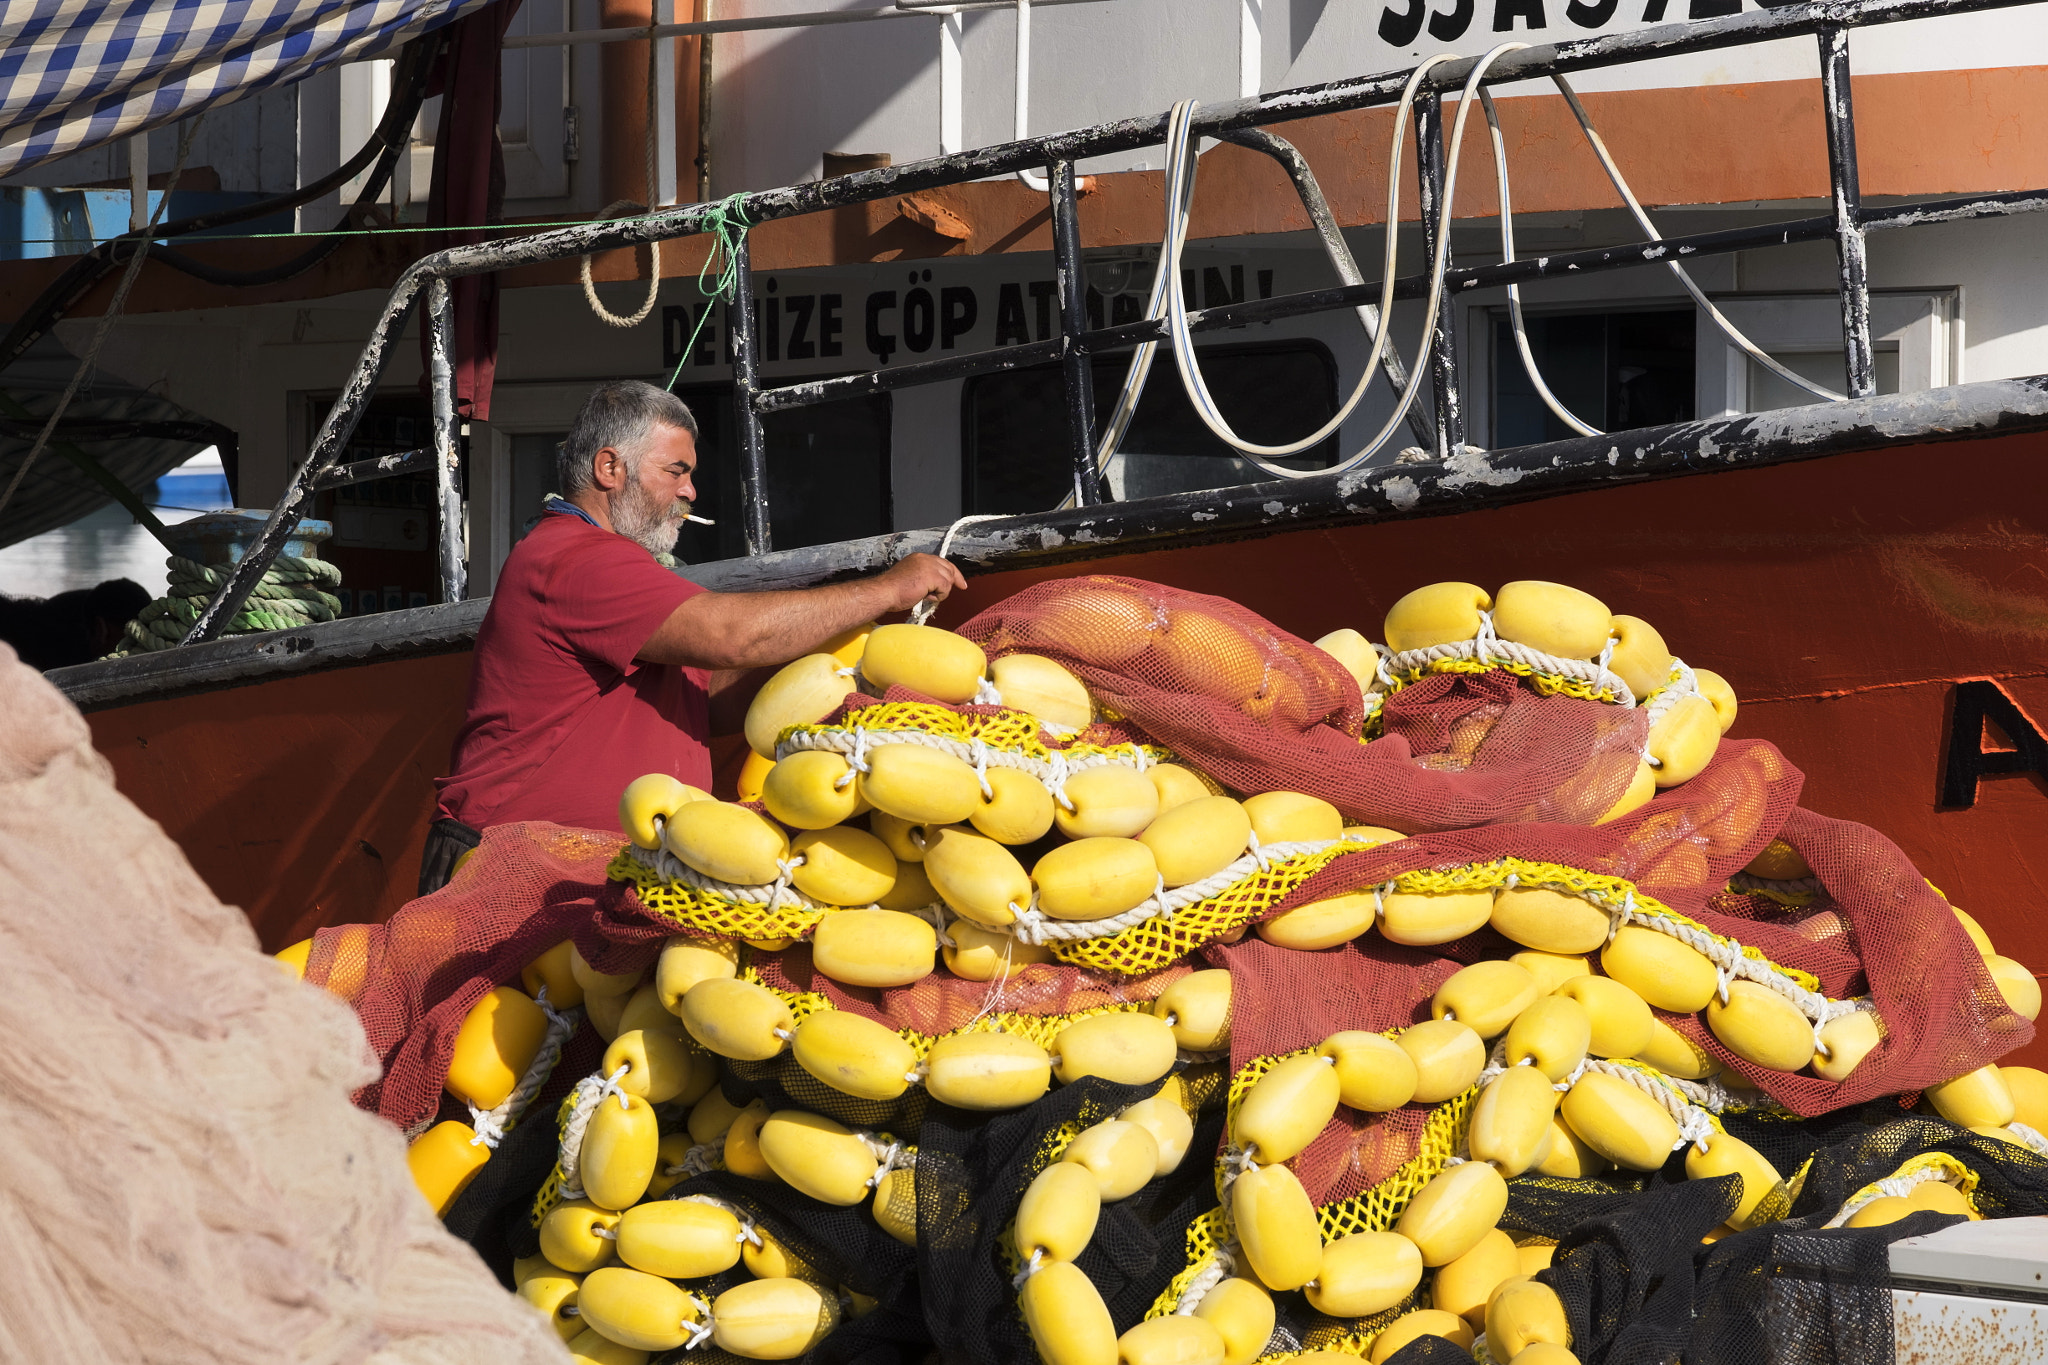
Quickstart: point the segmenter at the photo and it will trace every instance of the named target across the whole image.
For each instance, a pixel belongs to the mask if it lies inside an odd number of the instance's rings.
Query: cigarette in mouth
[[[714,520],[691,514],[686,514],[684,521],[706,526],[713,526],[716,524]]]

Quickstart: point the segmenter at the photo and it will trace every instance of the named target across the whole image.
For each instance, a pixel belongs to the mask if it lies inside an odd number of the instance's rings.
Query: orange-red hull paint
[[[465,653],[272,679],[258,684],[99,711],[88,716],[96,747],[112,762],[120,790],[162,825],[221,899],[244,908],[268,951],[275,951],[328,924],[385,920],[414,895],[436,777],[444,773],[464,708],[471,656]]]
[[[1447,518],[1294,533],[978,578],[941,613],[952,623],[1038,579],[1092,572],[1123,573],[1235,598],[1308,639],[1346,624],[1374,634],[1387,604],[1414,585],[1457,578],[1488,586],[1527,577],[1567,580],[1656,625],[1687,660],[1725,673],[1743,699],[1736,733],[1772,739],[1807,773],[1806,806],[1874,826],[1899,843],[1930,878],[1984,923],[2004,953],[2048,970],[2048,923],[2033,911],[2048,900],[2048,787],[2029,774],[1986,779],[1974,808],[1944,811],[1936,802],[1953,680],[1993,677],[2038,721],[2048,714],[2048,437],[2030,436],[1845,456],[1811,463],[1616,488]],[[460,713],[468,657],[455,656],[290,679],[95,714],[94,731],[129,794],[179,841],[222,897],[244,905],[273,949],[325,923],[389,915],[411,887],[433,788]],[[727,791],[743,747],[731,737],[716,744]]]

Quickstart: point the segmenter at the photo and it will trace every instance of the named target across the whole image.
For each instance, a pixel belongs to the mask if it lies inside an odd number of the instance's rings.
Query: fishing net
[[[1599,652],[1572,656],[1482,610],[1469,638],[1340,658],[1227,601],[1125,578],[1042,582],[959,628],[811,663],[812,678],[846,678],[776,725],[714,847],[677,839],[689,794],[657,809],[653,839],[535,825],[494,828],[448,886],[383,925],[321,931],[306,974],[355,1004],[385,1072],[358,1100],[413,1132],[469,1117],[498,1147],[447,1216],[510,1280],[537,1256],[548,1221],[583,1195],[585,1137],[624,1082],[604,1046],[626,1014],[708,1051],[706,1091],[651,1109],[664,1145],[649,1198],[715,1197],[770,1233],[840,1309],[840,1326],[808,1349],[812,1360],[1029,1360],[1034,1342],[1018,1297],[1046,1267],[1014,1230],[1025,1192],[1078,1141],[1171,1109],[1190,1127],[1185,1154],[1107,1201],[1074,1263],[1092,1294],[1060,1312],[1122,1334],[1153,1318],[1193,1316],[1226,1279],[1254,1276],[1231,1191],[1266,1161],[1237,1125],[1257,1087],[1341,1033],[1403,1038],[1472,967],[1522,960],[1557,923],[1593,935],[1526,968],[1533,1000],[1582,973],[1635,1002],[1648,1043],[1579,1057],[1553,1080],[1557,1096],[1618,1086],[1671,1143],[1586,1175],[1515,1165],[1498,1230],[1552,1257],[1542,1270],[1582,1361],[1880,1359],[1891,1329],[1881,1305],[1887,1242],[1959,1216],[2034,1212],[2043,1196],[2048,1095],[2002,1110],[1967,1085],[2016,1095],[1993,1064],[2032,1037],[2031,1015],[1940,893],[1878,832],[1799,808],[1801,773],[1768,742],[1722,736],[1715,680],[1667,654],[1623,660],[1620,623]],[[970,916],[971,894],[927,861],[928,897],[884,913],[894,935],[927,923],[947,960],[888,985],[858,985],[825,933],[847,909],[806,878],[802,830],[837,828],[902,878],[951,820],[898,814],[873,776],[889,745],[916,745],[936,784],[973,784],[989,807],[1024,774],[1047,814],[987,866],[1014,866],[1017,888]],[[1445,1098],[1371,1110],[1342,1103],[1283,1160],[1309,1202],[1323,1243],[1395,1229],[1434,1182],[1497,1150],[1481,1101],[1514,1064],[1501,1028],[1473,1040],[1481,1056]],[[559,1013],[508,1109],[469,1111],[443,1091],[462,1026],[486,995],[563,941],[632,994]],[[1209,1043],[1175,1038],[1141,1076],[1087,1072],[988,1110],[957,1108],[932,1090],[940,1044],[995,1034],[1061,1068],[1069,1038],[1105,1021],[1132,1050],[1148,1030],[1179,1030],[1200,971],[1227,982],[1227,1023]],[[1160,870],[1083,911],[1047,891],[1058,856],[1148,838],[1171,802],[1286,794],[1311,824],[1248,814],[1253,833],[1172,887]],[[1274,1286],[1264,1359],[1321,1349],[1359,1356],[1437,1293],[1435,1273],[1360,1316],[1330,1316],[1295,1285]],[[810,1175],[764,1157],[763,1122],[795,1111],[827,1123],[870,1180],[835,1202],[797,1188]],[[728,1016],[698,1018],[653,972],[665,944],[724,945]],[[901,1076],[873,1090],[803,1050],[833,1014],[859,1018]],[[1777,1174],[1767,1194],[1686,1163],[1722,1142],[1742,1143]],[[793,759],[836,779],[810,795],[841,814],[800,825],[775,781]],[[1058,665],[1050,694],[991,685],[1014,655]],[[1090,791],[1155,803],[1127,831],[1103,833]],[[682,1283],[710,1309],[750,1280],[731,1268]],[[1405,1363],[1471,1356],[1441,1336],[1421,1336],[1394,1357]],[[759,1048],[720,1034],[750,1010],[779,1023]],[[1495,908],[1540,892],[1548,918],[1532,932]],[[1613,964],[1621,945],[1670,965],[1671,980]],[[1298,937],[1334,906],[1355,919],[1325,942]],[[1973,1133],[1918,1097],[1956,1082],[1947,1113],[1978,1112]],[[966,681],[940,665],[965,640],[976,647]],[[975,942],[1003,944],[1000,967],[971,957]],[[763,837],[780,853],[746,860],[742,847]],[[1868,1207],[1909,1215],[1864,1227]]]
[[[541,1362],[562,1359],[543,1322],[507,1298],[463,1245],[437,1225],[407,1176],[399,1134],[351,1106],[347,1095],[373,1072],[354,1016],[320,992],[306,990],[261,953],[244,917],[216,900],[164,832],[120,795],[78,712],[34,671],[0,648],[0,699],[11,722],[0,739],[6,859],[0,882],[8,987],[0,999],[8,1045],[0,1059],[7,1099],[0,1121],[8,1158],[0,1182],[0,1261],[10,1290],[0,1298],[0,1330],[8,1359],[89,1362]],[[84,926],[85,907],[120,907],[118,932]]]

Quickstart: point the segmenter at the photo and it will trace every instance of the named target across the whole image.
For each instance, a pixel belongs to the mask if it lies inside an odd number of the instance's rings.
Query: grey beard
[[[653,498],[635,483],[622,501],[614,505],[612,512],[613,530],[656,555],[670,554],[677,541],[689,506],[679,503],[664,505]]]

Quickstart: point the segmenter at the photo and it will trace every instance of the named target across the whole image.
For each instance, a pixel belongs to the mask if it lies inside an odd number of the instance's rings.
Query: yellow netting
[[[1465,1143],[1471,1112],[1482,1087],[1476,1085],[1432,1109],[1419,1136],[1416,1154],[1370,1190],[1317,1208],[1324,1243],[1357,1233],[1390,1229],[1415,1195],[1440,1173]],[[1220,1206],[1199,1216],[1189,1227],[1186,1239],[1186,1264],[1148,1309],[1147,1318],[1174,1314],[1181,1297],[1208,1264],[1215,1249],[1232,1239],[1226,1207]],[[1272,1068],[1288,1058],[1315,1054],[1314,1047],[1253,1059],[1231,1077],[1227,1110],[1231,1124],[1246,1094]],[[1329,1338],[1318,1337],[1311,1348],[1364,1356],[1385,1321],[1367,1330]],[[1617,1063],[1649,1077],[1675,1094],[1684,1095],[1663,1073],[1631,1060]],[[1229,1161],[1218,1160],[1215,1180],[1221,1196]],[[1717,1117],[1707,1115],[1717,1132],[1723,1129]],[[1381,1034],[1392,1039],[1402,1030],[1388,1029]],[[1287,1352],[1259,1359],[1288,1359]],[[1400,1315],[1390,1312],[1387,1322]]]
[[[1481,661],[1474,659],[1452,659],[1435,660],[1426,665],[1410,669],[1394,676],[1393,691],[1434,674],[1455,673],[1479,674],[1494,671],[1508,672],[1528,680],[1539,694],[1545,696],[1561,695],[1616,704],[1620,698],[1614,690],[1554,673],[1541,671],[1527,664],[1502,660]]]
[[[765,904],[737,902],[685,883],[665,879],[623,850],[605,869],[609,879],[632,884],[644,910],[693,934],[752,940],[795,939],[807,936],[828,911],[787,904],[772,909]]]
[[[1628,904],[1641,915],[1663,917],[1725,945],[1732,941],[1668,906],[1625,879],[1555,864],[1508,857],[1488,863],[1472,864],[1446,870],[1429,869],[1400,875],[1393,886],[1396,891],[1434,893],[1500,888],[1513,876],[1520,886],[1541,886],[1576,896],[1602,908],[1612,910]],[[1820,980],[1804,970],[1775,963],[1754,946],[1740,945],[1742,955],[1779,973],[1808,991],[1819,992]]]
[[[1172,964],[1191,951],[1256,920],[1340,855],[1373,847],[1367,842],[1344,840],[1320,851],[1272,861],[1267,869],[1252,872],[1209,899],[1152,918],[1120,933],[1092,939],[1049,942],[1048,946],[1060,961],[1126,975],[1143,975]]]
[[[778,736],[778,753],[795,736],[827,737],[851,742],[858,732],[864,732],[871,744],[888,733],[913,732],[973,745],[978,740],[989,750],[1013,753],[1044,763],[1051,763],[1056,752],[1068,761],[1096,756],[1131,757],[1135,749],[1142,750],[1147,764],[1173,761],[1169,751],[1150,745],[1103,746],[1077,741],[1055,747],[1044,744],[1039,721],[1026,713],[1004,709],[991,714],[974,714],[931,703],[891,702],[863,708],[849,716],[850,724],[789,726]]]
[[[1425,1122],[1415,1155],[1368,1191],[1318,1208],[1318,1216],[1325,1242],[1364,1231],[1378,1231],[1390,1228],[1413,1197],[1438,1174],[1462,1143],[1479,1087],[1434,1106]],[[1186,1236],[1187,1264],[1148,1309],[1147,1318],[1173,1314],[1183,1293],[1207,1265],[1215,1248],[1231,1239],[1226,1210],[1221,1205],[1195,1219]],[[1232,1121],[1244,1096],[1262,1075],[1288,1057],[1312,1054],[1313,1048],[1297,1052],[1254,1059],[1232,1076],[1228,1104]],[[1355,1347],[1342,1342],[1327,1344],[1322,1348],[1361,1353],[1369,1345],[1370,1337]],[[1220,1160],[1216,1172],[1219,1193],[1227,1166]]]
[[[1159,970],[1205,944],[1256,921],[1339,856],[1373,847],[1365,842],[1345,840],[1316,852],[1274,861],[1268,869],[1254,871],[1211,898],[1105,937],[1051,942],[1049,946],[1059,961],[1133,977]],[[1388,886],[1395,892],[1433,894],[1499,889],[1510,884],[1548,887],[1612,911],[1627,905],[1642,915],[1663,917],[1726,945],[1730,940],[1668,906],[1625,879],[1548,862],[1507,858],[1446,869],[1423,869],[1398,875]],[[668,882],[622,852],[607,870],[612,879],[630,882],[649,911],[690,932],[745,939],[802,938],[829,912],[739,904],[682,883]],[[1739,945],[1742,955],[1786,977],[1807,991],[1819,992],[1819,980],[1805,971],[1775,963],[1753,945]]]
[[[922,1061],[936,1042],[945,1037],[982,1032],[1003,1032],[1020,1036],[1049,1051],[1051,1043],[1067,1026],[1083,1018],[1113,1013],[1150,1011],[1151,1001],[1127,1001],[1111,1003],[1063,1014],[1034,1014],[1016,1011],[992,1011],[960,1029],[941,1034],[925,1034],[909,1029],[898,1029],[898,1034]],[[830,998],[818,993],[781,990],[766,983],[751,966],[741,973],[741,978],[769,990],[789,1005],[794,1027],[812,1014],[836,1009]]]

